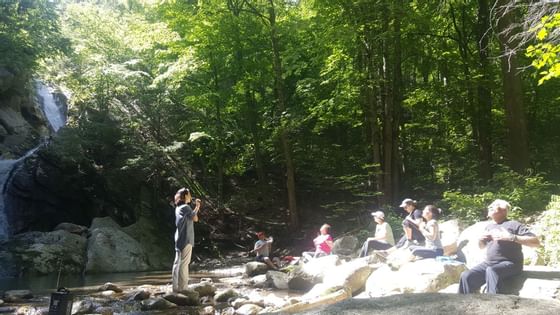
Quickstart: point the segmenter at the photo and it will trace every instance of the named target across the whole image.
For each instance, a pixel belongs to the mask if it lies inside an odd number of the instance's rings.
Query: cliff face
[[[26,152],[40,143],[41,139],[49,136],[50,132],[48,125],[44,116],[40,109],[36,106],[37,100],[30,78],[24,75],[15,74],[0,66],[0,159],[13,159],[21,156]]]

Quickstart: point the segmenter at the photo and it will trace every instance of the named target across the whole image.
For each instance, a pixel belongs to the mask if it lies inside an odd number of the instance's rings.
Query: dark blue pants
[[[502,262],[491,264],[484,262],[476,266],[469,270],[465,271],[461,274],[458,293],[467,294],[477,292],[484,283],[486,283],[487,293],[494,294],[498,294],[498,286],[503,279],[517,275],[522,273],[523,268],[523,264],[516,264],[510,261],[502,261]]]
[[[430,248],[419,246],[410,246],[409,248],[414,256],[416,256],[424,258],[434,258],[438,256],[442,256],[443,254],[443,249],[441,248]]]
[[[373,240],[369,241],[365,241],[362,247],[360,252],[359,257],[364,257],[368,255],[368,251],[372,249],[375,250],[385,250],[392,247],[392,245],[387,243],[381,242],[377,240]]]

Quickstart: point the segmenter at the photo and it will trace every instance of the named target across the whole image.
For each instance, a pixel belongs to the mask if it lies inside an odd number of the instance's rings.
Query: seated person
[[[478,292],[482,285],[486,284],[487,293],[492,294],[499,293],[499,285],[504,279],[521,274],[523,270],[523,254],[521,245],[533,247],[538,247],[540,244],[539,238],[534,234],[524,225],[517,221],[507,219],[508,212],[512,207],[506,200],[496,199],[488,208],[488,217],[492,220],[487,226],[485,232],[479,239],[479,248],[486,248],[486,260],[461,274],[459,285],[458,293],[465,294]]]
[[[423,220],[422,215],[422,211],[416,208],[417,206],[417,201],[407,198],[402,201],[401,206],[408,214],[403,221],[403,229],[405,234],[399,241],[396,245],[397,248],[406,248],[410,245],[421,245],[425,242],[425,238],[419,229],[419,225]]]
[[[367,238],[363,245],[359,255],[359,257],[363,257],[367,256],[370,249],[377,250],[385,250],[391,248],[395,244],[391,226],[385,221],[385,217],[383,211],[378,211],[370,213],[376,223],[376,227],[374,237]]]
[[[265,263],[272,269],[277,269],[277,267],[270,258],[271,249],[271,245],[274,239],[271,237],[267,239],[265,232],[257,232],[258,241],[254,244],[254,249],[249,252],[252,253],[256,253],[256,261]]]
[[[305,261],[308,261],[314,258],[325,256],[330,254],[333,246],[333,240],[329,233],[331,225],[325,224],[321,226],[319,234],[313,241],[315,248],[315,252],[303,252],[302,255]]]
[[[437,220],[441,214],[441,210],[432,205],[428,205],[423,209],[422,215],[425,221],[420,222],[419,229],[425,238],[425,246],[413,245],[408,247],[414,256],[422,258],[433,258],[443,255],[443,248],[440,237],[439,224],[438,226]]]

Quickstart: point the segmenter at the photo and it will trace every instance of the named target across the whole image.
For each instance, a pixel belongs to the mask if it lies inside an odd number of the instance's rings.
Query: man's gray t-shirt
[[[194,231],[193,218],[196,214],[188,204],[184,204],[175,208],[176,224],[177,228],[175,234],[175,248],[180,251],[184,249],[187,244],[194,245],[195,238],[194,237]]]
[[[523,256],[521,244],[512,241],[502,240],[491,240],[487,242],[487,262],[493,264],[503,261],[510,261],[516,264],[523,264]],[[486,233],[491,233],[495,230],[499,231],[501,230],[505,230],[512,234],[522,236],[535,236],[526,226],[517,221],[506,220],[500,223],[490,223],[486,228]]]

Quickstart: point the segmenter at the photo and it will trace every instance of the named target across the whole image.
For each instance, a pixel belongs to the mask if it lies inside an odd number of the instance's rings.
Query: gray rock
[[[335,255],[330,255],[311,260],[311,261],[303,265],[298,265],[288,274],[288,285],[290,289],[295,290],[306,291],[312,288],[316,284],[321,283],[326,272],[340,263],[339,257]]]
[[[438,262],[434,259],[423,259],[404,265],[398,270],[392,270],[389,266],[385,265],[374,271],[367,279],[364,292],[364,296],[376,297],[404,293],[414,293],[437,292],[442,289],[447,287],[451,284],[458,282],[461,272],[466,269],[464,264],[458,263],[446,263]]]
[[[126,300],[131,301],[141,301],[150,298],[151,294],[149,291],[145,290],[139,290],[128,294],[126,298]]]
[[[500,292],[506,294],[517,295],[524,298],[542,299],[555,300],[560,301],[560,269],[543,266],[525,266],[522,274],[511,278],[505,279],[503,283],[500,287]]]
[[[212,283],[204,281],[205,282],[200,282],[195,284],[189,285],[189,289],[195,291],[199,293],[200,297],[209,296],[213,297],[216,291],[216,288]]]
[[[269,270],[268,266],[264,263],[253,261],[254,262],[250,262],[245,265],[245,274],[250,277],[252,277],[260,274],[264,274]]]
[[[92,313],[95,309],[95,304],[90,300],[81,300],[83,301],[74,302],[72,308],[72,314],[85,314]]]
[[[115,292],[120,293],[124,291],[121,288],[114,284],[109,282],[106,283],[102,285],[98,288],[98,291],[104,291],[111,290]]]
[[[73,234],[77,234],[78,235],[83,236],[87,235],[88,229],[87,227],[71,223],[65,222],[58,224],[54,229],[54,231],[61,230],[63,230]]]
[[[83,270],[86,263],[86,238],[62,230],[50,232],[29,232],[15,235],[6,245],[10,248],[11,256],[16,267],[31,275],[38,274],[48,274],[57,273],[61,267],[64,273],[79,273]]]
[[[478,243],[480,236],[484,234],[486,226],[491,222],[489,221],[484,221],[482,222],[478,222],[468,227],[461,233],[457,242],[458,246],[458,250],[457,254],[461,259],[465,260],[466,265],[469,269],[484,261],[486,256],[486,249],[480,249]]]
[[[237,309],[241,307],[243,305],[249,303],[249,300],[241,297],[234,300],[231,304],[235,309]]]
[[[148,262],[152,269],[159,270],[166,270],[172,265],[174,257],[174,251],[168,249],[174,246],[172,238],[167,237],[163,229],[154,222],[156,221],[141,217],[137,222],[129,226],[122,228],[123,231],[142,244],[148,258]]]
[[[93,219],[89,229],[92,230],[99,228],[110,228],[120,230],[121,226],[117,223],[110,217],[95,217]]]
[[[230,299],[236,298],[239,297],[240,294],[236,291],[232,289],[228,289],[221,291],[216,293],[216,294],[214,297],[215,301],[218,302],[226,302]]]
[[[145,311],[165,310],[170,309],[177,308],[176,304],[172,303],[167,300],[163,298],[152,298],[144,300],[141,303],[142,310]]]
[[[275,288],[283,290],[287,290],[288,288],[288,278],[289,280],[288,274],[284,273],[285,272],[276,271],[270,270],[272,271],[268,271],[266,275],[267,281],[271,283]]]
[[[0,301],[0,306],[4,304],[4,302],[1,298]]]
[[[351,255],[355,253],[358,242],[357,238],[353,236],[343,236],[335,241],[332,250],[332,254],[337,255],[346,256]]]
[[[141,244],[120,229],[103,227],[93,229],[88,240],[88,244],[86,272],[90,273],[111,272],[123,272],[146,271],[149,267],[147,256]]]
[[[457,251],[457,242],[459,238],[460,234],[462,230],[462,224],[457,220],[449,220],[439,224],[439,228],[441,236],[441,240],[443,247],[444,251],[444,255],[454,255]]]
[[[252,277],[249,281],[251,285],[257,288],[264,288],[268,286],[268,283],[266,274],[263,274]]]
[[[189,291],[184,291],[181,293],[169,293],[163,296],[163,298],[177,305],[182,306],[194,306],[199,305],[199,294],[197,291],[191,290],[187,290]]]
[[[234,307],[226,307],[228,308],[223,309],[220,314],[221,315],[235,315],[235,311]]]
[[[206,306],[199,311],[199,315],[214,315],[215,313],[215,308],[212,306]]]
[[[116,312],[110,307],[106,306],[102,306],[95,308],[94,313],[104,315],[112,315]]]
[[[33,298],[33,294],[32,291],[28,290],[10,290],[5,292],[4,293],[4,301],[8,303],[10,303],[23,302],[32,298]]]
[[[243,315],[254,315],[259,313],[263,308],[257,305],[253,304],[245,304],[236,310],[236,314]]]
[[[375,268],[369,265],[363,260],[357,260],[351,262],[339,265],[332,268],[327,272],[325,274],[323,283],[331,287],[346,287],[350,288],[353,294],[361,290],[365,285],[368,278]]]
[[[535,300],[506,295],[485,295],[473,294],[467,295],[432,293],[421,293],[419,294],[403,294],[371,299],[351,299],[332,305],[300,313],[307,315],[388,315],[423,314],[428,313],[438,315],[456,314],[467,315],[515,315],[520,314],[547,315],[560,313],[560,303],[552,301]]]

